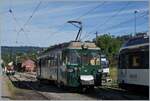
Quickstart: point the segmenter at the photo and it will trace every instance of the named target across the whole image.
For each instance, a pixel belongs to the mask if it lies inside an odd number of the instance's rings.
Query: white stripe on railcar
[[[122,80],[124,80],[124,83],[131,84],[142,85],[149,86],[149,69],[119,69],[118,79],[119,83],[122,83]]]
[[[124,49],[131,49],[138,48],[144,46],[149,45],[149,43],[146,43],[142,44],[134,45],[123,47],[119,50],[119,52]]]

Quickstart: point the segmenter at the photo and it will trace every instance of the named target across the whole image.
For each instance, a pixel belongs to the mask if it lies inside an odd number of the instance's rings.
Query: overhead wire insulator
[[[13,10],[9,9],[9,12],[12,13],[12,11]]]

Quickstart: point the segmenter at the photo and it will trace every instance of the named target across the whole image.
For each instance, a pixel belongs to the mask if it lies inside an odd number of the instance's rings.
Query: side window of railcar
[[[60,65],[62,65],[62,53],[60,53],[60,58],[59,56],[60,60]]]
[[[79,59],[80,57],[76,50],[70,50],[69,53],[69,63],[72,64],[79,64]]]
[[[129,54],[128,53],[125,53],[121,54],[119,58],[120,58],[120,63],[119,61],[120,65],[119,67],[123,69],[125,69],[129,67]]]
[[[51,54],[52,59],[51,60],[51,66],[54,66],[54,54]]]
[[[149,51],[145,51],[145,53],[144,51],[141,57],[142,61],[142,68],[148,69],[149,67]]]
[[[59,67],[62,63],[61,59],[62,60],[61,58],[61,54],[59,53],[57,54],[58,62]]]
[[[143,59],[144,68],[148,69],[149,67],[149,51],[145,51],[147,52],[144,52],[144,55],[142,59]]]
[[[138,54],[137,56],[133,56],[132,59],[132,67],[136,67],[140,66],[140,56]]]
[[[142,64],[142,53],[139,52],[135,53],[136,52],[130,54],[130,66],[129,66],[132,70],[132,68],[135,69],[137,68],[138,69],[143,67],[141,66],[145,64]]]
[[[47,65],[47,60],[48,59],[44,58],[44,62],[45,68]]]
[[[48,67],[52,66],[50,65],[51,61],[52,60],[48,59]]]
[[[68,57],[67,50],[63,50],[62,57],[63,64],[67,64],[68,60]]]

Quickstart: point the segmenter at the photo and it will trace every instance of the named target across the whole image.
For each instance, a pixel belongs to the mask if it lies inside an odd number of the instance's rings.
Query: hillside
[[[40,47],[34,47],[30,46],[32,47],[28,46],[23,46],[17,47],[5,46],[1,46],[1,54],[3,55],[4,54],[8,54],[12,53],[13,55],[17,53],[34,53],[38,51],[40,51],[44,48]]]
[[[12,46],[14,47],[8,46],[1,46],[1,57],[2,59],[6,64],[12,61],[16,61],[18,55],[20,58],[20,59],[18,58],[20,62],[21,57],[22,58],[24,57],[28,57],[28,56],[33,59],[36,59],[37,53],[38,51],[42,51],[45,47],[35,47],[29,46],[31,47],[27,46],[23,46],[17,47],[19,46],[16,47]]]

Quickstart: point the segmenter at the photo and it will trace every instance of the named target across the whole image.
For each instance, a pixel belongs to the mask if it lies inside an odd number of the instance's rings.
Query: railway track
[[[149,99],[148,96],[141,94],[140,94],[137,92],[133,92],[129,91],[116,87],[107,86],[103,86],[99,88],[103,90],[107,92],[105,93],[110,93],[110,95],[113,94],[114,96],[118,95],[116,96],[119,96],[120,99],[127,100],[137,100],[142,99],[140,100],[145,100]],[[109,97],[108,98],[111,100]],[[111,97],[114,98],[115,98],[115,97]],[[106,98],[107,100],[107,97]]]
[[[41,85],[40,83],[40,88],[37,83],[38,83],[36,79],[36,77],[33,77],[29,75],[27,75],[23,73],[19,73],[15,76],[11,76],[16,79],[18,80],[16,81],[28,81],[28,83],[23,85],[26,86],[32,90],[37,93],[41,96],[43,96],[44,99],[64,99],[64,100],[68,99],[72,100],[70,99],[83,99],[82,97],[86,97],[84,99],[94,99],[95,101],[95,99],[99,100],[97,99],[112,100],[136,100],[143,99],[141,100],[146,100],[149,98],[145,98],[139,95],[133,94],[124,90],[117,88],[110,87],[108,86],[96,87],[94,91],[90,93],[90,92],[79,94],[81,93],[72,93],[69,91],[64,90],[66,91],[63,90],[65,89],[58,88],[54,85],[49,85],[49,84],[47,85],[42,83]],[[21,77],[21,78],[18,77],[22,76]],[[68,97],[71,96],[73,97]],[[58,92],[60,93],[57,93]]]
[[[50,100],[52,99],[46,96],[42,93],[38,91],[29,84],[31,83],[21,83],[21,86],[24,86],[29,88],[37,94],[39,94],[37,95],[41,97],[45,100]],[[10,81],[12,82],[17,81],[18,81],[18,86],[19,84],[19,82],[24,81],[15,76],[8,76]]]
[[[31,81],[35,81],[36,79],[36,77],[34,76],[23,74],[19,73],[20,77],[24,77],[30,80]]]

